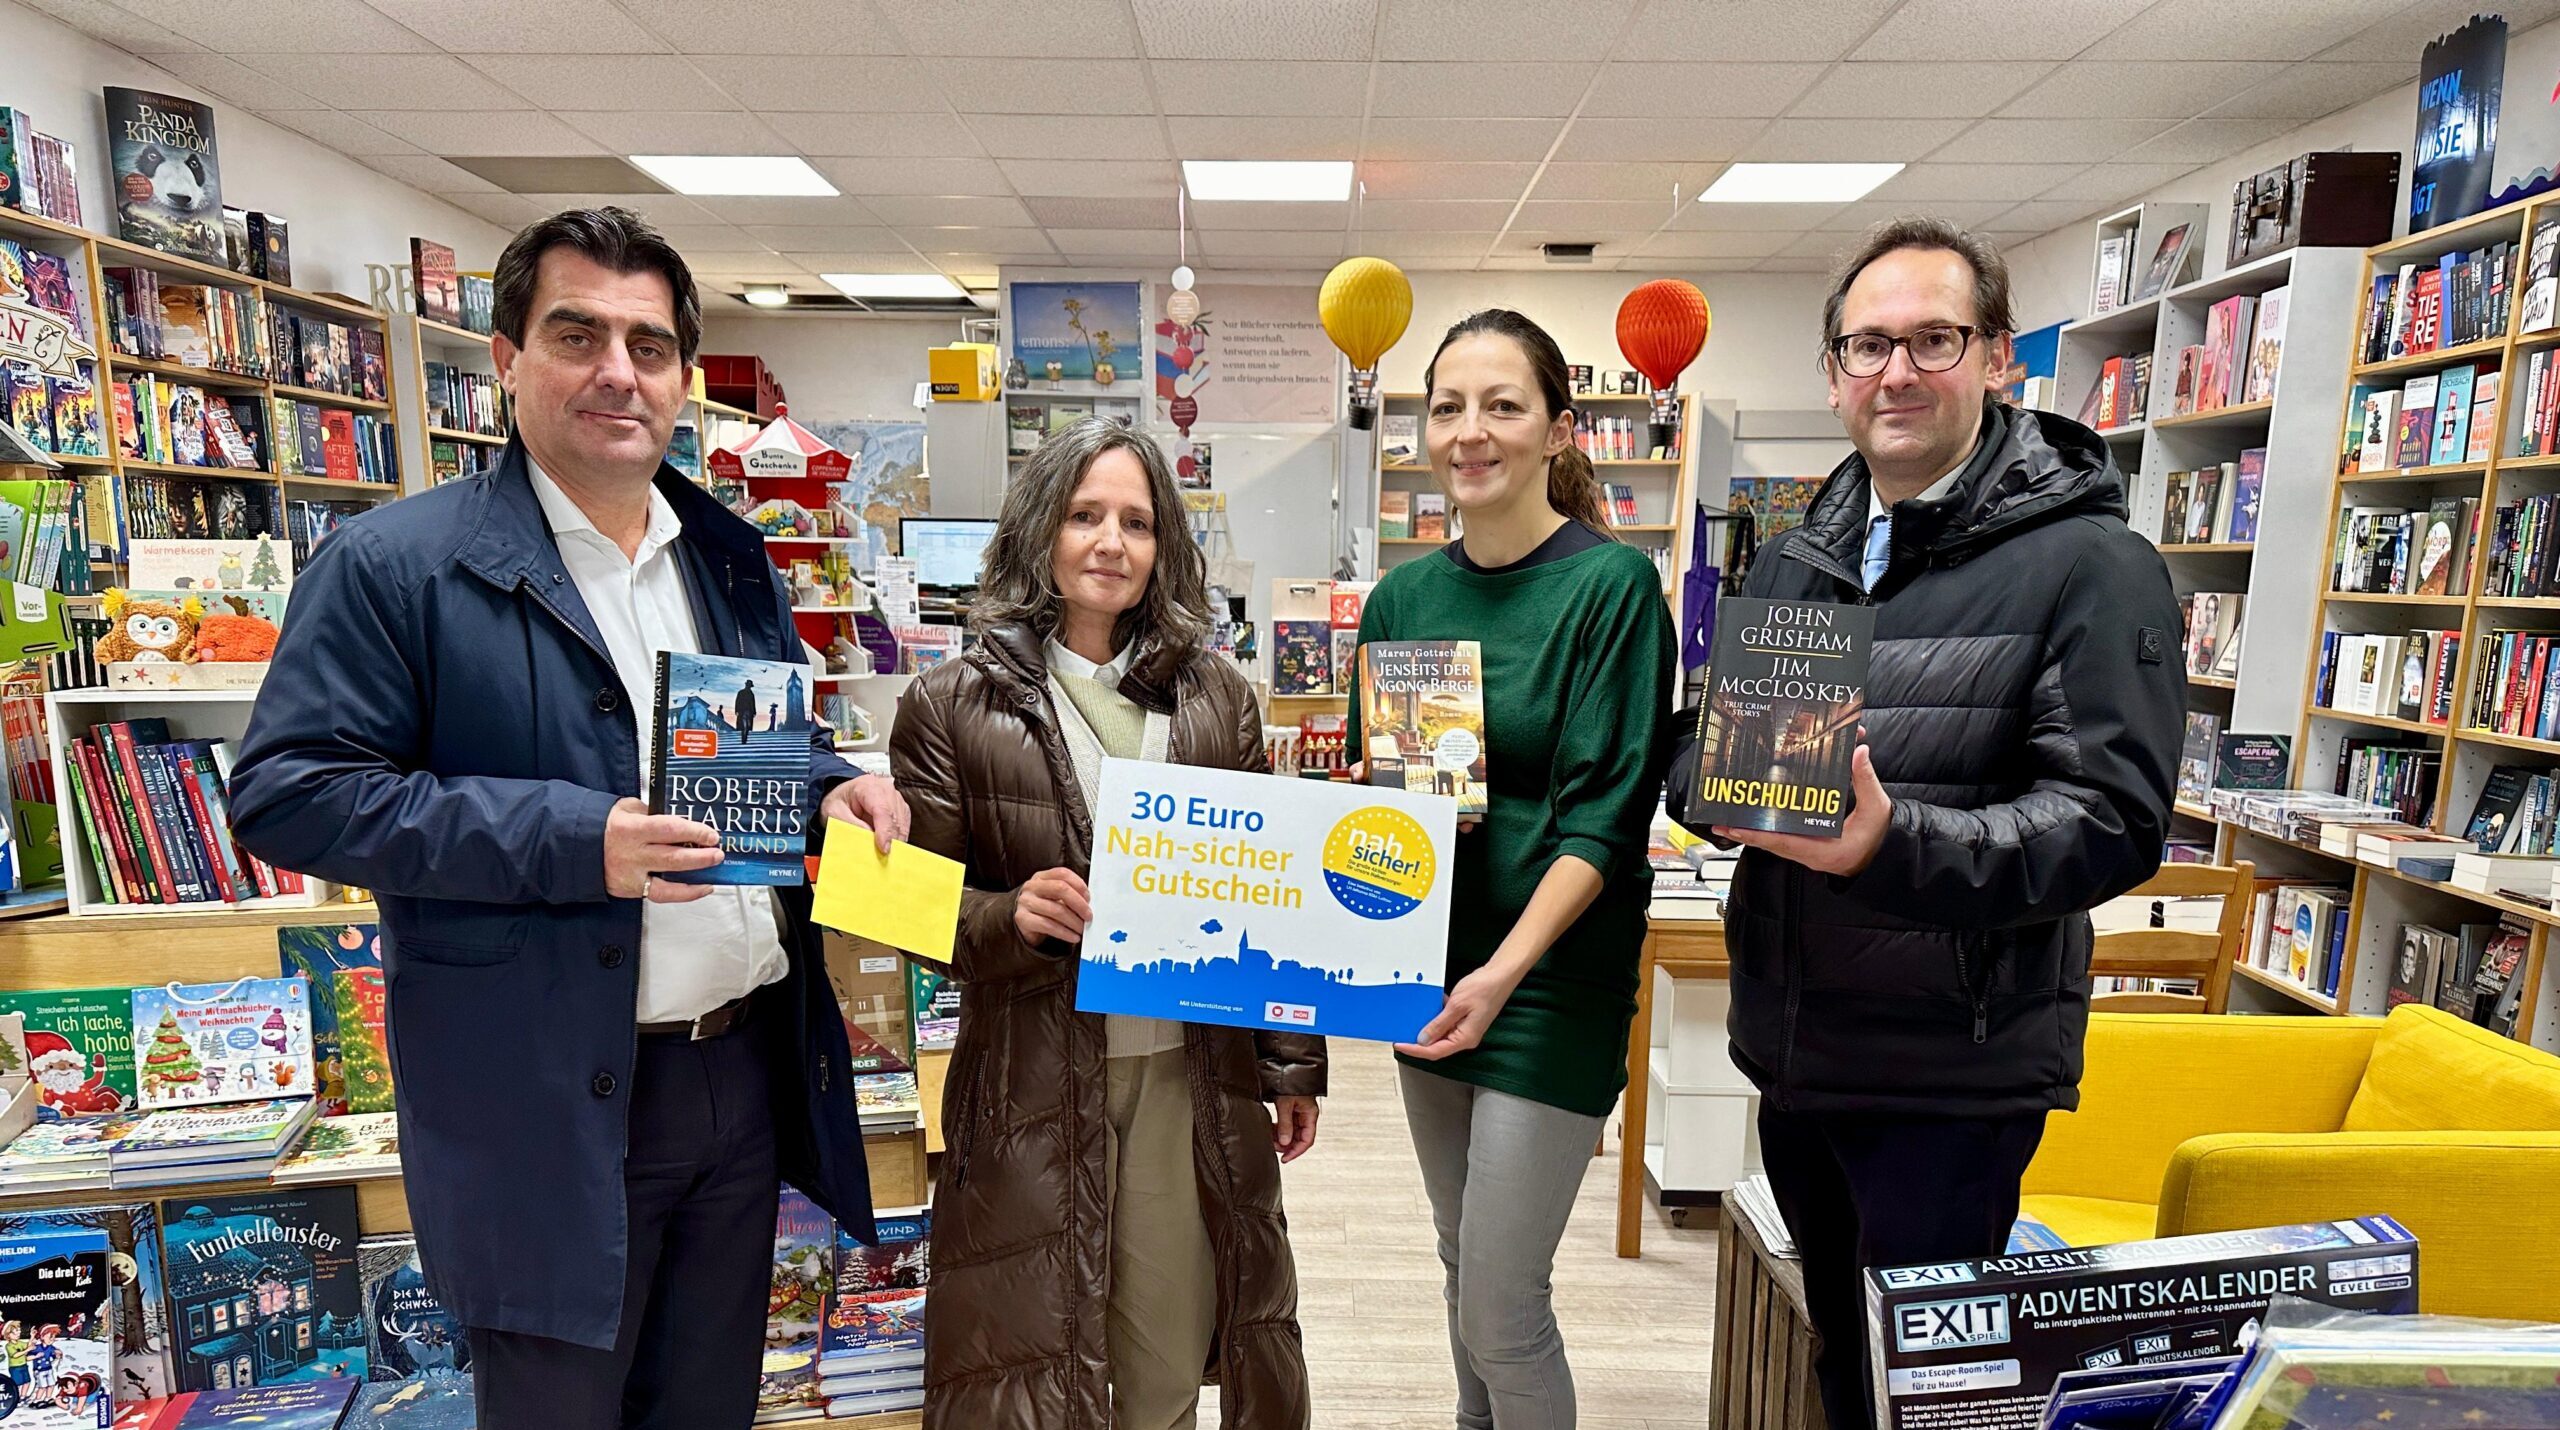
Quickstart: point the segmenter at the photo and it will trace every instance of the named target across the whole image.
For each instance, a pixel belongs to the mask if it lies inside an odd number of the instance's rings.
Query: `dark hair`
[[[1906,216],[1876,224],[1836,273],[1824,310],[1823,359],[1828,362],[1831,342],[1839,336],[1846,293],[1865,268],[1890,253],[1907,249],[1932,249],[1952,252],[1964,259],[1973,271],[1974,324],[1983,330],[1978,336],[1986,342],[2014,332],[2009,273],[2005,260],[1989,242],[1948,220],[1926,216]]]
[[[1514,310],[1491,308],[1468,314],[1448,329],[1424,372],[1423,384],[1426,395],[1432,390],[1438,357],[1458,338],[1480,333],[1496,334],[1512,339],[1527,357],[1550,420],[1572,410],[1570,372],[1559,345],[1541,326]],[[1561,515],[1582,523],[1616,541],[1602,507],[1597,476],[1588,456],[1570,443],[1550,460],[1546,496],[1549,505]]]
[[[542,257],[555,247],[566,247],[617,273],[656,272],[665,278],[672,290],[678,343],[683,362],[692,363],[701,341],[701,304],[689,267],[664,236],[633,212],[617,207],[565,210],[521,229],[503,251],[494,270],[494,328],[520,348],[524,345]]]
[[[1047,436],[1008,484],[995,532],[986,549],[980,594],[970,613],[971,626],[982,632],[1007,621],[1023,623],[1044,638],[1057,631],[1064,601],[1055,580],[1054,557],[1058,536],[1075,494],[1094,462],[1113,449],[1128,450],[1144,468],[1153,508],[1156,543],[1155,564],[1140,602],[1121,615],[1114,629],[1114,646],[1125,646],[1133,639],[1186,647],[1199,644],[1209,631],[1206,558],[1189,531],[1184,504],[1170,463],[1154,440],[1111,418],[1087,417]]]

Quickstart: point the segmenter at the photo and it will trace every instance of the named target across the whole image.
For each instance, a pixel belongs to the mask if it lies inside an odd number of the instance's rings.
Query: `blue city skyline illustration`
[[[806,669],[786,663],[672,653],[668,662],[665,766],[667,777],[713,775],[725,779],[780,780],[805,791],[811,775],[813,749]],[[794,838],[788,854],[762,854],[730,846],[722,863],[708,870],[659,876],[689,882],[749,885],[799,884],[806,881],[802,838]],[[672,731],[707,730],[717,734],[717,752],[709,758],[676,755]],[[668,809],[730,831],[719,815],[734,812],[711,807],[680,809]]]
[[[1213,917],[1198,926],[1206,940],[1182,939],[1176,948],[1127,958],[1128,930],[1116,929],[1088,944],[1079,971],[1077,1006],[1081,1011],[1126,1014],[1256,1029],[1274,1028],[1374,1041],[1411,1042],[1443,1006],[1446,998],[1441,984],[1416,971],[1397,969],[1384,981],[1356,981],[1349,968],[1330,968],[1277,956],[1273,950],[1254,946],[1249,926],[1238,930],[1233,953],[1217,951],[1225,926]],[[1307,1022],[1268,1017],[1265,1010],[1274,1003],[1312,1011]]]

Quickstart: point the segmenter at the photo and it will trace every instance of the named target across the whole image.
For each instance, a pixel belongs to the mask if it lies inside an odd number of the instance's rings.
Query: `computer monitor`
[[[984,550],[993,537],[997,524],[993,519],[974,519],[917,517],[902,519],[899,524],[900,553],[916,562],[919,587],[949,591],[973,588],[979,584]]]

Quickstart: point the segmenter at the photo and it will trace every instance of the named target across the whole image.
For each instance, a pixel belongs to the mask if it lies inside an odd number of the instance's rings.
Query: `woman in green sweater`
[[[1608,536],[1593,467],[1574,445],[1567,367],[1554,339],[1517,312],[1486,309],[1452,326],[1426,372],[1428,461],[1463,521],[1463,537],[1386,575],[1365,604],[1361,641],[1476,640],[1483,654],[1489,810],[1459,837],[1447,958],[1448,1005],[1409,1045],[1399,1045],[1401,1087],[1444,1260],[1461,1430],[1572,1430],[1576,1399],[1549,1297],[1551,1263],[1603,1121],[1621,1089],[1651,877],[1645,850],[1661,780],[1676,650],[1661,574],[1644,554]]]

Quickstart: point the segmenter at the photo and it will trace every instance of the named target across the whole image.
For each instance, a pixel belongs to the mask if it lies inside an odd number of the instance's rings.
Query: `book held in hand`
[[[1482,815],[1487,810],[1483,662],[1479,643],[1472,641],[1371,642],[1359,648],[1364,753],[1370,783],[1420,793],[1455,797],[1460,815]]]
[[[805,668],[790,663],[662,651],[657,655],[656,738],[650,770],[651,811],[699,821],[721,831],[724,859],[707,869],[661,873],[658,877],[688,883],[783,886],[807,883],[805,860],[813,767],[812,725]]]
[[[1841,604],[1729,597],[1722,603],[1706,701],[1701,704],[1697,775],[1691,802],[1679,821],[1694,830],[1717,825],[1829,838],[1839,837],[1851,808],[1852,761],[1857,744],[1873,636],[1873,608]]]

